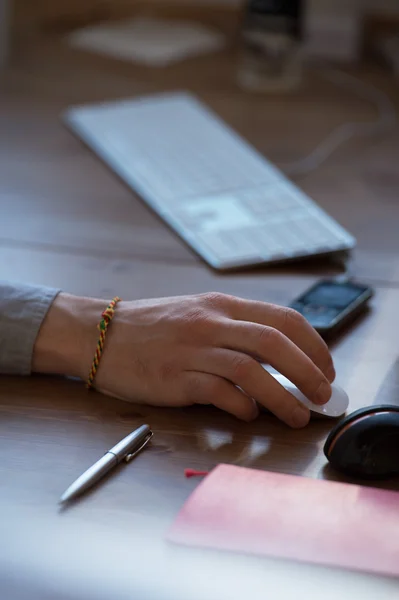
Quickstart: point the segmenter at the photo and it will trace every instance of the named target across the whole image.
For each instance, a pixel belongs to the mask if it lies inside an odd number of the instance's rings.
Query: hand
[[[265,303],[247,300],[215,293],[119,303],[107,333],[104,351],[95,380],[95,387],[103,393],[128,401],[163,406],[184,406],[196,403],[212,404],[244,420],[251,420],[258,415],[258,402],[291,427],[303,427],[309,422],[310,412],[261,367],[260,362],[269,364],[289,379],[313,402],[323,404],[331,397],[331,383],[335,376],[332,360],[325,343],[303,317],[293,310]],[[98,335],[96,325],[108,301],[74,297],[61,294],[55,301],[43,325],[35,347],[34,370],[75,375],[87,379]]]

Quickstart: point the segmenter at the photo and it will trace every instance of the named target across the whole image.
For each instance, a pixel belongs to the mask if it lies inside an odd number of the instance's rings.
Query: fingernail
[[[333,366],[331,366],[327,369],[326,374],[326,376],[330,382],[330,383],[334,381],[336,374],[335,370]]]
[[[310,417],[310,411],[304,406],[299,404],[294,410],[291,417],[292,426],[296,428],[301,428],[307,425],[309,421]]]
[[[325,403],[330,399],[331,395],[331,386],[326,382],[322,382],[319,387],[316,394],[316,403],[320,404],[324,404]]]

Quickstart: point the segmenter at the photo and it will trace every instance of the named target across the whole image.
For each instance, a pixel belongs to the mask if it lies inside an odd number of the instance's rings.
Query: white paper
[[[115,23],[109,23],[88,27],[72,32],[68,37],[68,42],[74,47],[85,49],[121,59],[130,60],[150,66],[165,66],[193,56],[220,50],[225,45],[225,38],[221,33],[207,28],[198,23],[185,21],[174,21],[140,17],[132,20]]]

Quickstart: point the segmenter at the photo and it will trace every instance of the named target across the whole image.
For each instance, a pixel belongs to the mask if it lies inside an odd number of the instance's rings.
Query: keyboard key
[[[242,236],[242,232],[236,232],[240,234],[240,237],[235,236],[233,232],[229,232],[208,232],[203,234],[199,234],[197,237],[201,244],[204,244],[208,250],[215,254],[218,259],[222,259],[223,261],[232,262],[243,259],[248,260],[250,259],[260,263],[262,257],[257,251],[255,247],[246,238]]]

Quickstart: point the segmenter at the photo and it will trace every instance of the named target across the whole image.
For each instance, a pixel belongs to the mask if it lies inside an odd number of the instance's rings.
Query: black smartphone
[[[324,337],[328,337],[334,334],[343,326],[348,324],[358,316],[366,307],[368,302],[375,292],[369,287],[353,281],[321,280],[292,302],[290,306],[302,314],[319,333]]]

